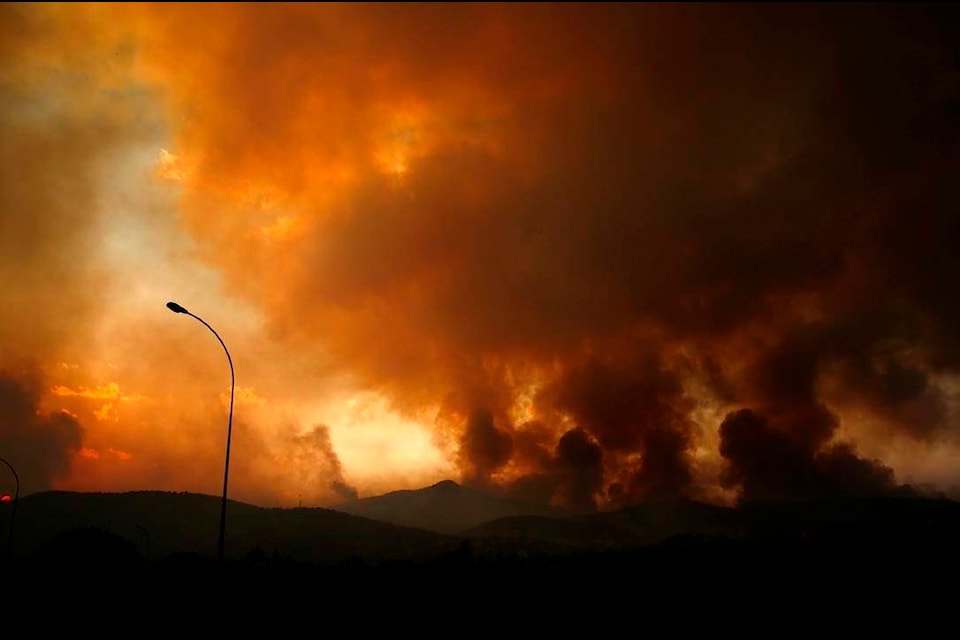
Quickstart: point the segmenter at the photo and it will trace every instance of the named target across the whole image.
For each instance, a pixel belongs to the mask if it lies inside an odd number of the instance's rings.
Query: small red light
[[[3,494],[0,498],[0,502],[10,502],[12,501],[12,497],[8,494]]]

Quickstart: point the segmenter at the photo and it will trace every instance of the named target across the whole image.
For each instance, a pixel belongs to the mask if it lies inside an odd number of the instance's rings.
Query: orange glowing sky
[[[588,508],[670,493],[729,503],[737,497],[910,485],[953,493],[959,485],[960,344],[953,335],[960,308],[943,297],[959,271],[949,238],[959,238],[951,179],[959,165],[955,142],[960,85],[953,42],[936,17],[903,9],[570,4],[11,4],[0,7],[0,145],[4,311],[0,326],[0,455],[17,465],[27,492],[51,488],[99,491],[154,489],[219,493],[230,383],[226,359],[215,339],[200,323],[163,308],[174,299],[215,327],[230,349],[237,374],[230,496],[260,505],[322,505],[450,478],[512,495]],[[769,447],[809,479],[797,487],[760,463]]]

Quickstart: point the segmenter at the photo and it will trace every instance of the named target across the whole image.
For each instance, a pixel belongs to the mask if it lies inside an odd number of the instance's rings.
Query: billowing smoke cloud
[[[0,147],[0,279],[4,284],[5,317],[0,325],[0,355],[8,366],[23,359],[42,360],[61,355],[61,346],[81,341],[91,332],[92,313],[98,292],[102,291],[105,274],[99,264],[96,234],[96,185],[100,171],[120,133],[111,122],[71,112],[51,126],[36,115],[57,108],[57,96],[40,95],[0,75],[0,127],[4,132]]]
[[[490,475],[509,461],[512,453],[512,442],[510,434],[496,427],[491,413],[484,409],[478,409],[471,414],[464,432],[460,450],[465,471],[465,481],[472,484],[483,484],[489,480]]]
[[[677,376],[662,369],[654,357],[641,357],[637,361],[608,365],[592,360],[569,371],[555,383],[555,398],[551,399],[555,406],[572,417],[579,426],[595,436],[604,450],[620,456],[640,455],[639,462],[634,470],[627,465],[628,479],[611,487],[621,500],[640,499],[651,496],[680,496],[691,480],[685,455],[689,442],[689,427],[682,385]]]
[[[591,510],[596,508],[597,495],[603,486],[603,454],[599,445],[583,430],[575,429],[567,432],[561,437],[557,445],[556,456],[556,466],[559,477],[559,503],[580,510]]]
[[[524,501],[561,505],[576,511],[594,511],[604,489],[604,454],[601,445],[584,429],[574,428],[561,435],[551,450],[548,445],[555,440],[550,430],[539,424],[525,424],[516,433],[517,442],[509,433],[495,427],[490,411],[478,410],[471,415],[464,433],[460,452],[465,481],[488,490],[499,491],[512,498]],[[494,475],[496,471],[512,460],[526,462],[526,473],[505,478],[499,486]]]
[[[74,82],[61,83],[54,77],[72,48],[92,34],[82,29],[62,41],[65,50],[55,46],[62,27],[39,18],[31,7],[10,3],[0,7],[0,145],[0,280],[3,284],[3,314],[0,325],[0,452],[20,473],[22,494],[62,485],[74,465],[73,456],[82,449],[89,422],[43,401],[52,383],[48,372],[76,359],[87,350],[98,325],[98,305],[110,284],[110,274],[102,259],[100,185],[121,148],[142,138],[144,127],[118,117],[105,107],[122,103],[130,97],[126,88],[117,88],[107,101],[82,80],[87,69],[75,69]]]
[[[45,414],[40,412],[40,390],[34,381],[25,381],[4,372],[0,377],[0,455],[14,467],[19,478],[21,494],[49,489],[68,472],[73,454],[79,451],[83,444],[84,429],[72,415],[61,411]],[[13,491],[15,483],[13,478],[4,479],[3,485]],[[0,472],[6,477],[9,473],[5,466]]]
[[[532,452],[535,471],[526,473],[509,481],[504,488],[507,496],[524,501],[560,505],[575,511],[594,511],[604,491],[604,454],[599,442],[584,430],[579,428],[570,429],[560,437],[552,451],[548,451],[543,445],[534,443],[529,440],[530,433],[539,433],[540,439],[549,440],[541,425],[526,425],[520,433],[529,448],[525,456],[522,451],[517,452],[518,457],[525,457],[529,460]]]
[[[879,463],[861,459],[846,445],[834,445],[820,451],[808,440],[794,438],[795,430],[787,430],[771,425],[765,417],[746,408],[728,415],[720,426],[721,440],[721,454],[731,462],[729,482],[741,485],[743,498],[749,501],[800,498],[816,498],[840,496],[874,496],[892,494],[895,489],[892,470]],[[814,425],[814,431],[822,425]]]
[[[459,418],[461,466],[466,479],[506,484],[583,507],[597,495],[628,502],[650,496],[696,494],[691,452],[720,427],[697,411],[758,407],[758,418],[728,418],[718,436],[733,480],[747,497],[859,491],[890,486],[885,469],[862,460],[841,442],[839,406],[856,403],[912,438],[935,438],[944,428],[945,396],[932,377],[957,369],[956,306],[948,292],[955,269],[956,199],[948,189],[956,165],[956,46],[934,8],[628,6],[468,7],[437,13],[410,7],[351,10],[351,49],[313,36],[339,17],[325,11],[268,11],[259,6],[232,12],[225,49],[200,58],[207,90],[181,97],[204,107],[194,128],[182,134],[183,149],[204,159],[191,185],[193,195],[222,193],[228,175],[262,184],[265,175],[292,227],[283,240],[256,245],[263,262],[250,265],[251,247],[212,256],[252,299],[269,302],[276,331],[298,346],[327,335],[326,354],[409,409],[437,403]],[[800,474],[773,478],[749,463],[770,446]],[[214,224],[206,208],[192,217],[199,237],[216,244],[239,227]],[[518,401],[533,394],[533,415],[516,419]],[[288,157],[307,158],[293,174],[276,171]],[[551,478],[565,465],[572,471],[562,491]],[[849,467],[863,480],[848,486],[836,475]],[[350,177],[334,178],[333,167],[351,167]],[[541,428],[525,445],[524,424]],[[294,70],[324,68],[323,76]],[[361,82],[351,71],[369,69]]]
[[[314,502],[319,498],[324,504],[354,500],[358,497],[358,490],[346,482],[341,463],[333,447],[328,427],[319,423],[305,433],[293,437],[293,446],[289,449],[294,460],[293,469],[300,470],[300,485],[304,495]],[[333,500],[329,499],[332,493]]]
[[[940,5],[637,5],[607,5],[283,5],[136,5],[110,15],[126,28],[140,80],[158,90],[171,117],[182,222],[229,291],[262,313],[274,352],[341,372],[412,417],[436,411],[437,436],[468,482],[583,509],[665,496],[700,496],[719,485],[748,498],[888,493],[902,481],[882,459],[903,450],[958,446],[956,392],[960,363],[960,303],[953,293],[960,268],[960,226],[955,189],[960,128],[959,23]],[[316,458],[338,483],[343,475],[331,451]],[[14,237],[30,236],[21,215]],[[290,387],[310,383],[288,373]]]

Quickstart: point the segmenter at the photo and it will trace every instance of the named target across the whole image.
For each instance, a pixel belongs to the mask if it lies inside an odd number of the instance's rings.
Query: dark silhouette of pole
[[[199,321],[211,331],[220,343],[226,354],[230,368],[231,380],[231,387],[228,420],[223,488],[221,505],[220,524],[218,544],[218,560],[222,560],[224,555],[224,546],[226,511],[227,502],[229,467],[231,438],[232,430],[232,419],[234,400],[235,372],[231,356],[224,342],[218,333],[206,321],[174,302],[168,302],[165,306],[175,313],[188,315]]]
[[[8,558],[12,558],[13,542],[13,535],[15,520],[17,506],[19,495],[20,484],[18,475],[15,469],[7,460],[0,458],[0,462],[2,462],[10,469],[14,476],[16,485],[12,508],[10,523],[8,532],[7,549],[7,554]]]

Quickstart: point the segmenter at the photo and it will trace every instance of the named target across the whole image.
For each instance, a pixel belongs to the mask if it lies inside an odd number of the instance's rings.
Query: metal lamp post
[[[235,373],[231,356],[224,342],[217,332],[206,321],[174,302],[167,302],[166,307],[175,313],[188,315],[196,319],[210,330],[221,344],[227,357],[230,369],[231,379],[231,385],[225,460],[223,488],[221,506],[220,523],[218,545],[218,560],[222,560],[224,555],[224,546],[226,511],[227,502],[229,467],[231,438],[232,432],[232,420],[234,401]]]

